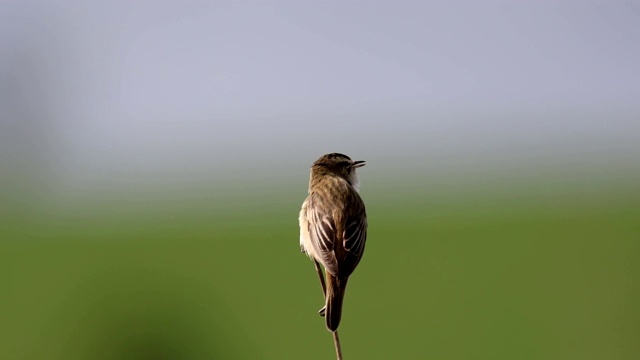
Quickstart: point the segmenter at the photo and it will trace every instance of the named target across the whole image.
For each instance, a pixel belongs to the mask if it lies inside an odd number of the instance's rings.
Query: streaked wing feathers
[[[364,251],[367,232],[367,223],[364,205],[358,194],[354,191],[344,198],[345,206],[343,212],[336,212],[335,208],[332,212],[323,206],[325,200],[318,194],[312,193],[309,198],[309,205],[307,209],[307,217],[309,221],[309,236],[316,255],[316,260],[320,261],[327,271],[334,275],[349,276],[358,264]]]
[[[345,249],[351,253],[359,258],[361,257],[363,252],[366,239],[367,224],[365,216],[357,216],[349,219],[346,226],[344,234],[344,245]]]
[[[333,273],[337,273],[338,269],[338,266],[334,251],[334,240],[336,237],[335,225],[333,219],[326,215],[319,214],[317,207],[310,206],[308,216],[310,220],[310,225],[309,233],[311,237],[311,244],[315,247],[315,251],[321,258],[319,260],[327,270]]]

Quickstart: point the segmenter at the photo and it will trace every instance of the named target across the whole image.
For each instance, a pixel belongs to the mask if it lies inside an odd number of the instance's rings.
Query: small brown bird
[[[330,331],[335,332],[340,323],[343,300],[348,279],[362,258],[365,246],[367,231],[367,222],[364,202],[358,192],[359,183],[356,169],[365,165],[363,161],[352,161],[348,156],[337,153],[325,154],[313,163],[310,172],[309,194],[303,204],[299,217],[301,250],[315,261],[321,279],[323,274],[319,271],[318,262],[323,265],[326,275],[325,307],[320,310],[320,314],[325,316],[326,326]]]

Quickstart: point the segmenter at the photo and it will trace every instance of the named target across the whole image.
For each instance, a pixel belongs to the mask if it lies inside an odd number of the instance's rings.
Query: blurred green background
[[[300,253],[297,216],[307,190],[309,165],[324,153],[341,152],[368,164],[359,171],[370,224],[366,252],[348,287],[340,330],[345,359],[581,359],[640,359],[640,101],[640,42],[640,7],[636,2],[511,1],[258,1],[30,1],[0,1],[0,360],[334,359],[333,341],[317,311],[324,304],[312,262]]]
[[[595,182],[544,177],[537,182],[481,183],[473,187],[463,181],[427,182],[424,187],[372,177],[367,171],[377,165],[372,160],[360,171],[371,224],[365,258],[350,281],[340,330],[345,357],[365,359],[418,358],[475,359],[633,359],[639,352],[640,314],[638,292],[640,244],[638,177]],[[183,193],[185,200],[161,200],[163,195],[133,201],[113,196],[88,202],[72,201],[49,211],[42,204],[30,216],[3,222],[0,267],[2,278],[1,359],[266,359],[281,358],[332,359],[332,340],[317,312],[323,303],[312,263],[298,251],[297,212],[307,184],[270,185],[266,188],[224,189],[199,190],[199,200]]]

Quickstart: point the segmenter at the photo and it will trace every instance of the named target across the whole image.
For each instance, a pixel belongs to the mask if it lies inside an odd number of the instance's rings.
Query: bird
[[[364,252],[367,235],[367,219],[365,205],[359,193],[359,179],[355,170],[365,165],[365,161],[354,161],[346,155],[338,153],[330,153],[322,156],[311,165],[308,195],[302,205],[299,217],[301,251],[314,260],[325,294],[325,305],[319,312],[325,319],[327,329],[332,332],[336,332],[341,320],[343,301],[348,280],[361,260]],[[326,277],[326,288],[318,263],[322,264]]]

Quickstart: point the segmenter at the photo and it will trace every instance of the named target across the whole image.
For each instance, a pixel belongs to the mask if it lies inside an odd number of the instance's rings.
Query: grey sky
[[[284,169],[306,176],[306,167],[321,153],[338,151],[379,164],[379,171],[412,163],[459,166],[499,166],[518,162],[591,161],[593,166],[610,163],[635,164],[640,155],[640,5],[636,2],[603,1],[599,2],[504,1],[498,2],[394,2],[326,1],[241,3],[227,2],[81,2],[17,1],[0,4],[0,104],[2,152],[34,153],[35,158],[51,165],[52,183],[86,185],[114,181],[187,181],[196,178],[230,179],[251,168],[267,178]]]

